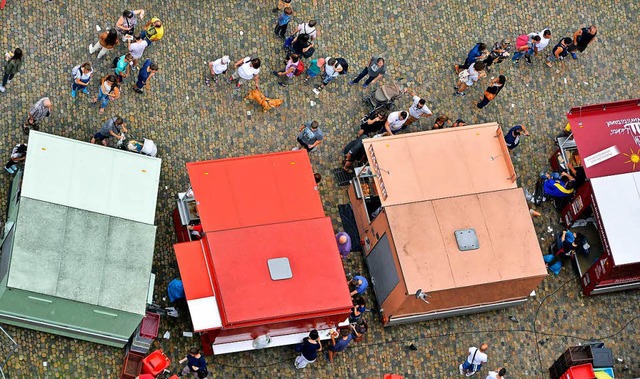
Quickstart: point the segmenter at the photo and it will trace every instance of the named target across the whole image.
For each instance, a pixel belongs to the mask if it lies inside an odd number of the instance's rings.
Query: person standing
[[[447,123],[451,120],[445,115],[441,115],[437,117],[432,128],[433,129],[437,130],[438,129],[443,129],[447,127]]]
[[[364,297],[360,295],[358,295],[353,298],[353,305],[349,319],[350,324],[354,324],[361,320],[363,315],[366,310],[366,303]]]
[[[467,69],[474,63],[478,61],[482,61],[489,56],[489,52],[488,52],[486,44],[482,43],[477,43],[469,52],[467,57],[463,65],[455,65],[454,68],[457,74],[458,73],[463,70]]]
[[[35,130],[39,130],[39,124],[46,118],[50,116],[52,108],[52,104],[51,100],[47,97],[43,97],[34,104],[30,109],[28,117],[25,121],[22,127],[23,132],[28,135],[30,130],[31,129]]]
[[[549,28],[543,30],[539,33],[536,34],[541,37],[541,41],[535,44],[536,50],[537,55],[538,54],[545,49],[548,45],[552,36]],[[529,35],[532,36],[532,34]]]
[[[105,55],[108,51],[112,50],[118,43],[118,32],[114,29],[110,29],[100,34],[97,42],[93,45],[90,44],[89,49],[90,54],[92,54],[100,49],[97,58],[99,59]]]
[[[98,102],[100,107],[99,114],[103,114],[105,109],[110,101],[119,100],[120,94],[119,86],[116,79],[114,75],[107,75],[101,79],[101,84],[99,88],[98,96],[96,97],[94,102]]]
[[[378,133],[382,129],[383,129],[386,122],[387,116],[382,110],[379,110],[365,117],[361,123],[360,128],[357,135],[361,136],[366,134],[368,136],[373,133]]]
[[[2,84],[0,86],[0,92],[4,93],[6,89],[6,85],[10,82],[19,71],[21,67],[22,63],[23,52],[20,48],[16,48],[13,53],[14,54],[8,53],[6,54],[7,60],[4,66],[4,71],[2,80]]]
[[[71,93],[72,98],[76,99],[77,91],[79,90],[89,96],[88,85],[93,75],[93,70],[91,65],[88,61],[80,65],[77,66],[72,69],[73,81]]]
[[[412,105],[409,109],[409,114],[408,118],[404,124],[402,128],[406,128],[422,117],[429,117],[433,115],[429,108],[426,105],[426,99],[421,98],[411,91],[407,91],[412,95],[413,101]]]
[[[484,61],[486,66],[486,70],[489,70],[489,67],[494,63],[498,64],[505,60],[509,55],[512,47],[510,41],[507,39],[503,39],[499,42],[496,42],[493,46],[491,51],[488,56]]]
[[[353,336],[348,329],[341,329],[339,333],[335,331],[331,332],[330,336],[331,340],[327,349],[325,353],[325,358],[330,362],[328,363],[333,363],[334,358],[339,352],[343,352],[348,347],[349,343],[353,340]]]
[[[121,133],[127,133],[128,131],[126,127],[126,124],[122,118],[118,116],[115,116],[107,120],[99,131],[91,138],[90,143],[95,144],[98,142],[105,146],[109,145],[108,144],[108,140],[111,136],[117,139],[125,138]]]
[[[487,376],[486,379],[505,379],[505,374],[506,376],[507,371],[505,368],[501,367],[493,371],[489,371]]]
[[[358,295],[360,295],[364,293],[368,287],[368,282],[366,278],[362,276],[358,275],[357,275],[353,277],[349,283],[349,287],[351,291],[351,296]]]
[[[551,54],[547,58],[545,63],[548,67],[552,67],[552,62],[561,61],[569,54],[569,46],[572,42],[571,38],[565,37],[559,41],[559,43],[555,45],[551,51]]]
[[[142,38],[146,39],[149,46],[154,42],[160,41],[163,37],[164,33],[164,29],[162,21],[158,18],[153,18],[144,26],[144,30],[140,34]]]
[[[322,346],[320,340],[319,334],[316,329],[312,329],[309,334],[309,336],[304,338],[302,342],[301,350],[301,354],[295,359],[294,365],[296,369],[301,369],[305,368],[309,364],[316,361],[318,352],[322,350]]]
[[[467,69],[460,72],[458,76],[459,80],[457,84],[454,88],[455,89],[454,96],[465,96],[466,94],[464,91],[470,86],[471,86],[481,78],[485,77],[487,75],[484,71],[485,67],[485,62],[478,61],[473,64]]]
[[[347,172],[353,172],[353,168],[355,164],[363,162],[366,158],[365,148],[362,142],[362,137],[358,136],[356,139],[348,143],[343,150],[344,157],[343,166],[343,170]],[[342,245],[338,240],[339,250],[343,258],[347,257],[351,249],[351,241],[349,236],[347,235]]]
[[[309,22],[300,24],[295,28],[291,34],[293,37],[293,35],[302,34],[308,34],[310,38],[311,42],[317,38],[316,20],[311,19]]]
[[[297,137],[297,141],[299,145],[293,148],[293,150],[299,150],[303,147],[308,153],[312,151],[323,142],[324,136],[323,132],[319,127],[319,123],[315,121],[304,123],[299,129],[299,134]]]
[[[283,10],[285,7],[290,6],[291,2],[291,0],[277,0],[276,3],[276,8],[275,6],[272,10],[272,13],[278,13],[278,11]]]
[[[286,35],[286,32],[288,25],[292,18],[293,10],[290,6],[284,7],[284,9],[282,14],[278,17],[275,28],[274,27],[274,32],[276,36],[284,40]]]
[[[322,73],[324,68],[325,60],[324,58],[320,58],[316,59],[312,59],[310,62],[309,67],[307,70],[307,75],[304,80],[304,82],[309,82],[307,81],[311,78],[315,78]]]
[[[187,364],[180,373],[179,376],[189,376],[192,374],[196,374],[198,378],[206,378],[208,374],[207,364],[205,358],[201,354],[198,348],[191,348],[188,353],[184,358],[179,361],[180,364],[187,363]]]
[[[339,252],[342,258],[346,258],[349,254],[351,251],[352,244],[351,243],[351,239],[349,235],[345,232],[340,232],[336,234],[336,240],[338,247]],[[347,155],[349,154],[348,152]]]
[[[120,57],[116,65],[115,70],[115,75],[118,83],[122,83],[123,79],[128,77],[130,73],[131,69],[130,64],[133,60],[133,56],[129,53],[127,53]]]
[[[298,54],[290,54],[284,69],[279,71],[273,71],[273,74],[279,78],[278,86],[285,87],[293,83],[293,79],[300,62],[300,58]]]
[[[215,82],[219,76],[224,74],[227,72],[230,61],[230,57],[226,55],[214,61],[208,63],[209,70],[210,76],[208,74],[205,79],[205,83],[208,87],[210,85],[210,81],[212,78]]]
[[[148,45],[147,41],[141,37],[139,33],[135,33],[133,37],[134,42],[131,42],[131,40],[127,40],[128,47],[129,53],[133,56],[132,65],[134,68],[136,68],[139,60],[141,59],[145,49]]]
[[[498,77],[493,79],[492,80],[486,90],[485,90],[483,98],[476,104],[477,108],[481,109],[488,105],[490,101],[492,101],[502,89],[506,82],[506,78],[503,74]]]
[[[125,10],[122,15],[116,22],[115,28],[119,34],[123,37],[123,41],[125,40],[124,36],[128,35],[133,36],[135,31],[135,27],[137,24],[137,17],[138,15],[142,21],[145,12],[142,8],[137,10]],[[130,40],[127,37],[126,40]]]
[[[469,354],[466,360],[459,366],[460,374],[463,375],[470,376],[478,372],[481,368],[482,364],[486,363],[488,358],[486,352],[489,346],[485,343],[483,343],[480,348],[474,347],[470,347],[468,350]]]
[[[326,63],[322,82],[319,87],[318,85],[318,90],[323,90],[325,86],[338,77],[343,70],[342,66],[338,63],[337,59],[328,56],[325,60]]]
[[[240,88],[242,84],[254,79],[256,89],[260,88],[259,87],[259,76],[261,61],[259,58],[253,58],[250,56],[244,58],[237,61],[233,66],[237,69],[228,80],[229,84],[233,82],[233,80],[238,80],[236,88]]]
[[[516,125],[511,128],[507,133],[504,138],[507,146],[510,152],[516,148],[519,144],[521,135],[529,136],[529,133],[524,125]]]
[[[153,77],[157,72],[159,68],[157,64],[153,62],[149,59],[146,59],[138,74],[137,82],[133,86],[133,90],[137,93],[142,94],[144,87],[148,85],[149,79]]]
[[[366,76],[369,75],[368,79],[365,82],[362,86],[362,88],[367,88],[370,84],[374,83],[383,78],[386,71],[385,60],[382,56],[373,56],[366,67],[365,67],[357,77],[349,82],[349,85],[353,85],[357,83]]]
[[[399,132],[403,127],[408,117],[408,113],[405,111],[397,111],[389,114],[385,123],[384,128],[380,130],[380,133],[385,132],[385,131],[391,134],[395,134]]]
[[[27,144],[22,143],[16,145],[12,150],[9,160],[5,166],[5,169],[8,173],[13,174],[17,171],[18,167],[17,168],[17,163],[24,161],[26,159],[27,151]]]
[[[541,38],[537,33],[533,33],[526,35],[521,35],[517,38],[516,43],[516,51],[513,55],[512,60],[513,64],[517,64],[522,56],[524,56],[527,64],[530,65],[532,64],[531,55],[537,54],[537,44],[541,42]]]
[[[573,34],[573,45],[575,45],[578,51],[583,52],[594,39],[597,34],[597,29],[595,25],[591,25],[589,28],[585,27],[578,30]],[[571,52],[573,59],[577,59],[577,56],[575,52]]]

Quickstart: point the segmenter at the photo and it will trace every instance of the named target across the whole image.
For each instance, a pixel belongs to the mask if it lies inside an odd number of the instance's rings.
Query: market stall
[[[560,141],[558,153],[562,156],[561,163],[570,162],[572,156],[578,155],[588,180],[576,190],[574,197],[562,211],[562,220],[572,231],[584,235],[588,243],[584,253],[574,255],[581,279],[584,295],[590,295],[640,287],[640,254],[634,234],[640,227],[640,99],[572,108],[567,115],[573,133],[564,144]]]
[[[515,183],[516,177],[501,130],[496,123],[478,125],[364,140],[369,165],[361,168],[348,191],[364,249],[383,323],[389,325],[432,319],[502,308],[523,303],[547,274],[523,192]]]
[[[178,195],[178,217],[186,208],[190,213],[189,220],[174,216],[177,230],[183,229],[190,223],[201,227],[202,239],[176,243],[174,247],[194,329],[201,334],[204,352],[220,354],[297,343],[315,327],[326,340],[330,329],[347,320],[352,304],[331,221],[324,213],[307,153],[303,151],[287,152],[201,162],[187,163],[191,189]]]

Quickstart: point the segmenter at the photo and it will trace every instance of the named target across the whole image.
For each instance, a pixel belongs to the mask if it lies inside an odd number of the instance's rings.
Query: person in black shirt
[[[198,378],[206,378],[208,374],[207,364],[205,358],[201,354],[198,348],[191,348],[187,356],[179,361],[181,364],[187,361],[187,364],[181,372],[179,376],[184,376],[188,375],[192,373],[196,374]]]
[[[344,155],[345,155],[343,169],[348,172],[352,172],[353,170],[354,163],[362,162],[365,158],[365,150],[364,146],[362,142],[362,137],[360,136],[354,140],[347,144],[343,151]]]
[[[582,53],[593,40],[597,34],[597,29],[595,25],[591,25],[590,27],[586,28],[582,28],[576,31],[573,35],[573,45],[575,45],[578,51]],[[571,52],[573,59],[577,59],[577,56],[575,52]]]
[[[504,86],[506,79],[504,75],[500,75],[499,77],[493,79],[487,88],[484,93],[483,99],[477,103],[477,108],[481,109],[487,105],[488,105],[490,101],[494,99]]]
[[[366,120],[360,124],[360,129],[357,135],[360,136],[365,135],[363,134],[369,135],[372,133],[376,133],[384,127],[387,117],[387,115],[382,112],[377,112],[367,116]]]
[[[314,329],[310,331],[309,336],[304,338],[302,342],[301,351],[300,349],[301,355],[296,358],[294,364],[297,369],[301,369],[306,367],[309,363],[313,363],[317,358],[318,352],[322,350],[322,346],[320,342],[320,339],[318,331]]]

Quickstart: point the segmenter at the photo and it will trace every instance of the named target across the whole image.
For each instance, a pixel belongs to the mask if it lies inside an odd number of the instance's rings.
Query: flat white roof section
[[[194,329],[195,332],[219,328],[222,328],[222,322],[215,296],[210,296],[210,297],[188,300],[187,303],[191,317]]]
[[[153,225],[154,221],[161,164],[160,159],[48,134],[32,131],[29,137],[29,145],[22,188],[22,196],[43,201],[88,211]]]
[[[616,265],[630,264],[640,262],[640,251],[637,234],[640,229],[640,172],[630,173],[590,179],[610,247],[612,256]]]

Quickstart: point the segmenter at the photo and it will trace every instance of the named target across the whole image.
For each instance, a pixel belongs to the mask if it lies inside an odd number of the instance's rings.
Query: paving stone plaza
[[[323,175],[319,193],[336,230],[342,230],[337,206],[348,202],[346,188],[337,186],[331,171],[341,165],[343,147],[356,136],[361,116],[369,109],[360,100],[370,90],[346,84],[376,54],[387,58],[386,83],[403,77],[413,91],[425,98],[433,114],[465,119],[469,124],[498,121],[505,132],[513,125],[525,124],[530,133],[512,155],[520,186],[532,191],[539,172],[548,170],[548,156],[555,150],[554,139],[566,123],[565,113],[574,106],[640,97],[638,82],[640,41],[637,19],[640,1],[567,1],[542,2],[465,0],[461,1],[373,1],[293,0],[294,24],[316,18],[319,32],[314,57],[344,57],[349,63],[349,75],[339,77],[318,95],[312,91],[316,82],[295,78],[294,84],[282,89],[270,71],[283,69],[282,41],[274,35],[274,0],[189,1],[57,0],[9,0],[0,14],[0,40],[2,52],[21,47],[25,55],[22,69],[0,96],[0,120],[5,138],[0,146],[0,156],[8,158],[15,143],[28,142],[20,128],[32,104],[45,95],[53,102],[52,116],[41,125],[42,131],[87,142],[107,118],[118,115],[126,119],[132,136],[155,140],[162,165],[156,217],[157,235],[154,262],[156,301],[162,302],[168,282],[179,275],[172,245],[176,240],[171,218],[176,194],[188,188],[186,162],[292,150],[300,124],[316,119],[326,136],[325,143],[309,155],[315,171]],[[321,358],[301,371],[292,366],[296,353],[288,346],[207,358],[212,378],[377,378],[392,372],[411,378],[454,378],[469,346],[489,343],[489,362],[477,377],[485,378],[487,370],[507,366],[510,378],[548,378],[548,367],[568,346],[593,340],[604,341],[623,362],[616,366],[616,378],[640,378],[638,355],[640,301],[636,290],[583,298],[577,277],[569,266],[558,276],[549,275],[525,305],[510,309],[387,328],[383,328],[374,312],[366,314],[371,329],[364,341],[352,345],[331,364]],[[103,116],[83,93],[74,101],[70,96],[71,68],[89,60],[97,70],[88,90],[96,95],[99,78],[110,72],[114,51],[97,61],[87,48],[97,40],[96,24],[103,29],[113,26],[124,9],[145,9],[145,20],[156,16],[164,21],[165,37],[143,53],[160,67],[144,96],[131,90],[132,78],[125,79],[121,99],[110,104]],[[488,77],[506,75],[506,88],[484,110],[474,107],[490,79],[485,77],[461,98],[451,96],[457,78],[452,65],[463,62],[469,50],[478,42],[492,43],[549,27],[552,31],[551,46],[579,28],[593,24],[598,25],[598,37],[576,61],[570,58],[552,69],[545,66],[543,57],[534,57],[532,66],[505,61],[494,66]],[[7,378],[119,378],[124,350],[3,325],[20,346],[4,368]],[[256,103],[243,100],[252,83],[237,90],[223,80],[205,86],[205,63],[229,54],[232,63],[248,55],[261,58],[260,88],[266,96],[285,100],[280,108],[263,113]],[[171,369],[178,373],[178,360],[200,340],[181,336],[190,328],[186,318],[162,318],[159,335],[170,332],[170,339],[158,338],[152,348],[162,348],[173,361]],[[561,230],[558,213],[549,202],[535,208],[543,214],[534,221],[542,250],[546,251],[554,233]],[[352,254],[345,262],[345,272],[366,274],[362,253]],[[407,132],[431,129],[434,117],[413,124]],[[11,178],[5,173],[0,185],[0,198],[6,200]],[[400,99],[398,108],[409,109],[410,96]],[[5,344],[0,350],[0,364],[8,352]],[[367,303],[374,305],[373,292],[369,289]],[[124,55],[126,47],[121,44],[115,50]]]

